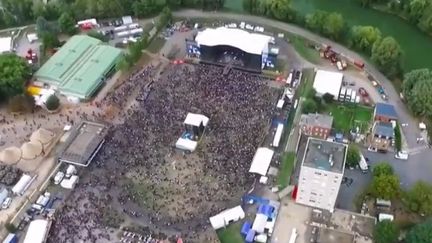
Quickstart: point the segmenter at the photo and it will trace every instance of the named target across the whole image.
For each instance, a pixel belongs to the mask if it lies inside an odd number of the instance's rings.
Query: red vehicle
[[[369,96],[367,92],[364,88],[359,88],[359,92],[362,97],[368,97]]]

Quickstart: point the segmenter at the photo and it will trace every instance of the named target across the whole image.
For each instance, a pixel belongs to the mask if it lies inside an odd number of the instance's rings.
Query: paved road
[[[426,146],[417,144],[416,139],[420,133],[417,125],[419,121],[412,116],[400,99],[398,93],[393,86],[391,82],[372,65],[369,63],[365,62],[365,69],[369,72],[381,83],[389,97],[389,103],[393,104],[399,116],[400,123],[406,123],[409,125],[401,128],[405,135],[408,147],[412,153],[408,161],[395,160],[393,154],[374,154],[367,152],[368,156],[373,163],[377,161],[384,160],[393,163],[396,172],[400,174],[402,182],[404,186],[410,185],[414,182],[420,179],[432,182],[432,176],[429,175],[432,173],[432,151],[426,148]],[[304,37],[321,43],[325,43],[330,45],[337,51],[354,59],[363,60],[361,56],[345,47],[328,39],[294,25],[257,16],[219,12],[203,12],[195,10],[182,10],[173,13],[175,17],[192,18],[196,17],[203,18],[224,18],[239,21],[243,21],[255,23],[260,23],[264,25],[272,26]]]

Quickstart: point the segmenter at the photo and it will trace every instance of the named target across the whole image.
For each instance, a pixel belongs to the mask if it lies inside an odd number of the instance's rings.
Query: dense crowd
[[[154,83],[148,70],[137,74],[130,80],[141,79],[141,83],[152,83],[152,87],[136,85],[134,81],[127,81],[128,85],[118,91],[122,93],[114,98],[108,98],[103,102],[114,102],[118,104],[126,104],[125,99],[137,89],[149,93],[124,112],[126,116],[124,123],[111,128],[104,146],[98,154],[90,169],[90,173],[102,175],[87,185],[92,192],[95,188],[103,188],[104,193],[99,193],[99,199],[92,198],[93,203],[102,202],[105,194],[113,195],[108,202],[116,208],[142,224],[147,224],[157,232],[161,231],[169,235],[178,234],[185,238],[187,242],[201,242],[210,240],[200,238],[209,227],[208,218],[217,213],[240,202],[240,198],[252,185],[254,177],[247,172],[255,152],[268,130],[273,112],[273,105],[277,99],[277,92],[268,86],[264,79],[248,73],[232,70],[226,75],[222,75],[223,68],[201,65],[176,65],[171,67]],[[211,119],[196,152],[189,154],[183,153],[175,149],[174,145],[184,129],[182,124],[188,112],[203,114]],[[74,212],[60,217],[54,227],[55,232],[63,234],[63,238],[54,239],[67,239],[66,233],[75,234],[75,230],[66,231],[62,225],[75,224],[71,228],[77,229],[85,227],[76,218],[96,222],[98,215],[67,208]],[[74,196],[74,201],[93,194],[89,192]]]

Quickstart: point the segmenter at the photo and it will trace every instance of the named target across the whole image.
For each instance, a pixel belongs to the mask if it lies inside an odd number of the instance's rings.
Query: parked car
[[[405,151],[400,151],[396,153],[395,156],[396,159],[404,160],[408,160],[408,153]]]
[[[11,197],[7,197],[3,202],[2,205],[2,209],[6,209],[9,208],[10,205],[12,201],[12,198]]]
[[[65,173],[60,171],[58,172],[57,173],[54,178],[54,184],[58,185],[62,181],[65,176]]]
[[[362,97],[368,97],[369,96],[367,92],[364,88],[359,88],[359,92]]]

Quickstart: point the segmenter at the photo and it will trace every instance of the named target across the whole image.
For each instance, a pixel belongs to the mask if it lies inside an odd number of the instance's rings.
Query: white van
[[[363,173],[367,173],[369,168],[366,160],[362,153],[360,153],[360,156],[361,158],[359,162],[359,166],[361,170]]]
[[[395,156],[396,159],[404,160],[408,160],[408,153],[405,151],[400,151],[396,153]]]
[[[390,214],[380,213],[378,216],[378,221],[381,222],[384,220],[394,221],[392,220],[394,220],[394,216]]]

